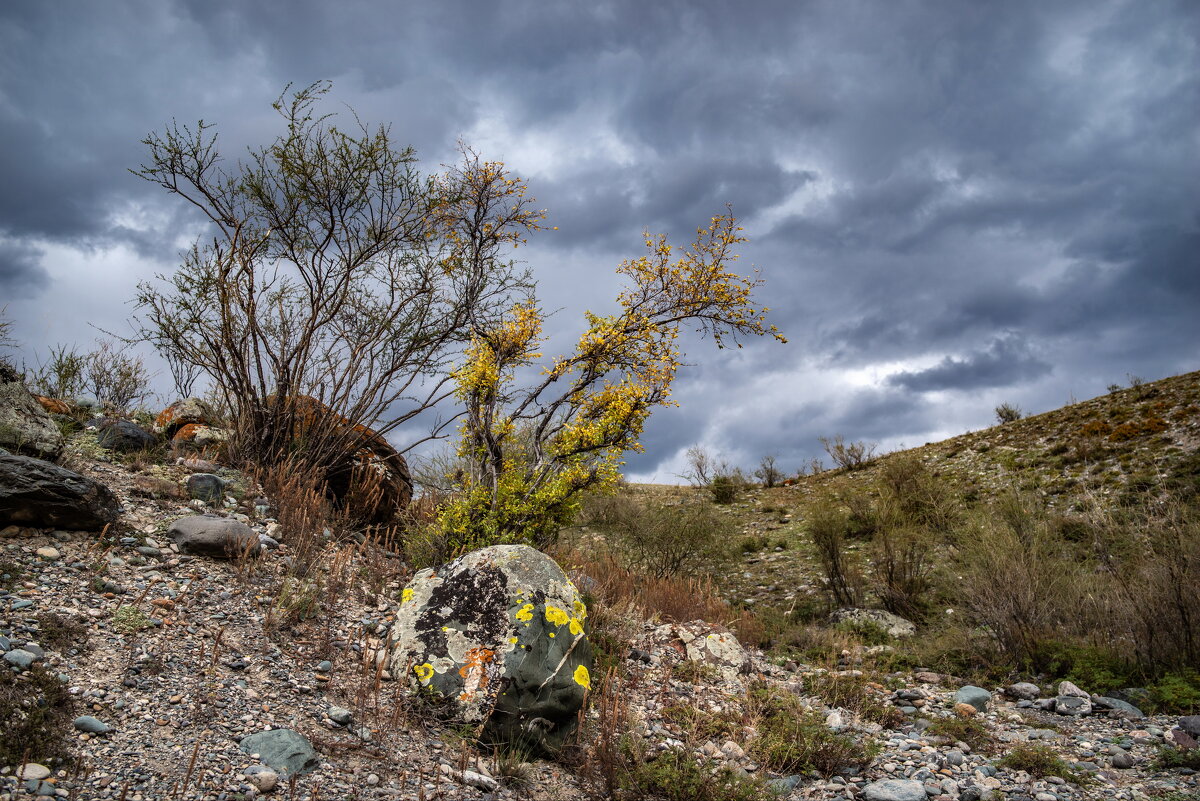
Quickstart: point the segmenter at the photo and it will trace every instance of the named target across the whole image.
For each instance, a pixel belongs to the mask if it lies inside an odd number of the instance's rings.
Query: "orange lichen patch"
[[[464,688],[458,699],[462,701],[471,701],[477,693],[486,690],[489,682],[489,675],[488,666],[494,663],[495,654],[493,650],[482,647],[473,647],[467,651],[465,656],[466,662],[459,670],[459,674],[464,680]]]
[[[208,428],[208,426],[198,423],[188,423],[179,427],[172,438],[175,443],[182,444],[192,443],[198,433]]]
[[[70,406],[64,401],[43,396],[38,395],[34,395],[34,397],[49,414],[58,414],[69,415],[71,412]]]

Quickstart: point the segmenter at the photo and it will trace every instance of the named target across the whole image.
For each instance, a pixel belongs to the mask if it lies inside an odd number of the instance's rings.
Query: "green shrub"
[[[1015,771],[1023,771],[1036,778],[1055,776],[1076,784],[1083,784],[1088,781],[1087,777],[1076,772],[1048,746],[1017,742],[997,764],[1001,767]]]
[[[122,605],[113,612],[111,618],[111,626],[113,630],[128,634],[146,629],[152,626],[149,617],[136,606]]]
[[[810,676],[806,682],[807,691],[820,698],[828,706],[845,708],[855,713],[864,719],[878,723],[889,728],[894,728],[905,723],[905,717],[899,708],[885,701],[874,688],[870,687],[866,679],[861,676],[838,675],[831,672]]]
[[[954,742],[962,742],[968,745],[974,751],[986,753],[992,751],[995,745],[995,741],[987,727],[977,719],[971,718],[948,717],[937,719],[926,729],[926,733],[931,735],[945,737]]]
[[[1156,770],[1167,770],[1183,768],[1200,771],[1200,749],[1182,750],[1172,746],[1160,746],[1151,766]],[[1189,801],[1193,800],[1196,796],[1190,796]]]
[[[849,525],[849,516],[841,507],[836,497],[829,493],[817,498],[807,509],[808,532],[817,551],[817,555],[825,578],[825,586],[835,604],[845,606],[857,606],[860,598],[862,580],[846,553],[846,543]]]
[[[740,483],[731,476],[725,475],[719,475],[714,477],[708,488],[715,503],[725,505],[733,503],[737,498],[741,489]]]
[[[643,746],[627,736],[622,741],[623,764],[617,766],[618,797],[623,801],[640,801],[644,799],[660,799],[664,801],[766,801],[773,798],[761,779],[740,775],[728,766],[712,768],[698,763],[690,754],[675,750],[667,750],[652,756],[647,754]]]
[[[671,506],[645,506],[631,501],[621,509],[610,512],[607,529],[613,533],[629,568],[657,578],[695,574],[729,558],[734,526],[731,520],[706,503],[694,502]]]
[[[1179,672],[1168,673],[1150,685],[1151,699],[1156,712],[1186,715],[1191,714],[1200,714],[1200,673],[1194,670],[1186,669]]]
[[[779,689],[761,685],[751,689],[746,698],[751,716],[757,721],[758,736],[749,745],[749,752],[767,767],[780,772],[793,773],[814,770],[826,777],[846,768],[863,767],[871,761],[874,750],[855,739],[832,732],[818,713],[805,709],[797,697]]]

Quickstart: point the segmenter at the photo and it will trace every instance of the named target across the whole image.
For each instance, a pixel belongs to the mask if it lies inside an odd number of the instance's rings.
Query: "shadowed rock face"
[[[500,545],[475,551],[439,568],[421,571],[403,591],[400,610],[392,633],[390,667],[395,676],[406,675],[412,686],[452,701],[461,720],[486,723],[485,734],[496,742],[523,742],[547,751],[556,751],[573,728],[591,681],[592,655],[584,628],[587,611],[577,590],[554,560],[525,545]]]
[[[22,452],[36,457],[54,459],[61,453],[65,442],[63,435],[46,410],[27,389],[21,375],[6,363],[0,361],[0,447],[16,452]]]
[[[75,530],[98,530],[117,520],[120,514],[120,504],[113,492],[92,479],[43,460],[11,454],[0,449],[0,525],[16,524],[40,527],[54,527]]]

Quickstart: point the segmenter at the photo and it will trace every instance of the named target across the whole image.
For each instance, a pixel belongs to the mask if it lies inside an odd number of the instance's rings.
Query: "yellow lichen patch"
[[[509,642],[513,644],[515,644],[518,642],[518,638],[514,636],[509,638]]]
[[[402,591],[401,600],[402,605],[412,600],[414,592],[413,588],[406,588]]]
[[[590,675],[588,670],[584,665],[579,665],[575,670],[573,676],[575,682],[580,685],[589,690],[591,689],[590,680]]]
[[[518,621],[527,622],[532,620],[534,604],[532,603],[526,603],[516,612],[515,616]]]
[[[412,669],[419,681],[423,685],[428,685],[433,675],[434,671],[433,666],[429,663],[426,663],[418,665],[414,665]]]
[[[587,616],[587,611],[586,606],[583,601],[577,598],[573,603],[573,608],[576,617],[583,621]]]
[[[551,638],[553,638],[557,635],[553,632],[549,632],[548,635]]]
[[[583,631],[582,623],[578,618],[572,617],[569,623],[569,629],[572,635],[579,636]]]
[[[560,626],[569,624],[570,616],[563,609],[547,604],[545,611],[545,616],[547,621]]]

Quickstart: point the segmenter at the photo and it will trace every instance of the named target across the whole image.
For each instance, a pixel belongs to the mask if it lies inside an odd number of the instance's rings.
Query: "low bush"
[[[1056,776],[1074,784],[1084,784],[1089,781],[1086,776],[1075,771],[1048,746],[1017,742],[997,764],[1001,767],[1015,771],[1023,771],[1036,778],[1043,778],[1047,776]]]
[[[807,513],[808,533],[816,549],[819,562],[825,578],[825,588],[836,605],[847,606],[857,606],[861,596],[862,578],[846,551],[849,526],[849,515],[842,509],[835,495],[825,494],[817,498],[809,507]]]
[[[815,712],[805,709],[798,697],[777,688],[761,685],[751,689],[747,695],[747,711],[759,734],[749,744],[749,752],[764,765],[779,772],[794,773],[814,770],[826,777],[847,768],[862,768],[871,761],[874,749],[851,737],[836,734],[826,725],[822,716]]]
[[[618,496],[605,502],[589,504],[593,515],[588,521],[591,525],[609,532],[628,569],[660,579],[675,576],[697,575],[722,563],[731,556],[731,545],[734,529],[732,521],[707,503],[691,502],[675,505],[646,505],[625,496]]]
[[[762,779],[739,773],[727,765],[714,766],[702,765],[689,753],[671,749],[653,755],[632,737],[626,737],[623,747],[625,762],[619,769],[614,796],[619,801],[640,801],[645,798],[666,801],[767,801],[775,798]]]
[[[1158,750],[1151,766],[1156,770],[1187,769],[1200,772],[1200,749],[1182,750],[1172,746],[1162,746]],[[1196,798],[1192,795],[1189,801]]]
[[[809,677],[805,684],[808,692],[820,698],[827,706],[845,708],[865,719],[882,725],[888,728],[895,728],[903,724],[906,718],[899,708],[887,702],[880,691],[871,686],[863,676],[839,675],[833,671]]]
[[[4,736],[0,738],[0,765],[15,766],[27,761],[53,764],[70,759],[69,736],[72,730],[73,702],[66,685],[52,673],[39,664],[21,673],[0,669],[0,718],[3,722]]]
[[[926,730],[927,734],[944,737],[954,742],[963,742],[976,752],[987,753],[995,748],[996,742],[988,728],[979,720],[972,718],[946,717],[935,720]]]
[[[843,435],[839,434],[831,438],[821,437],[819,439],[824,449],[833,461],[835,465],[848,471],[858,470],[870,464],[874,456],[875,444],[861,441],[845,442]]]

